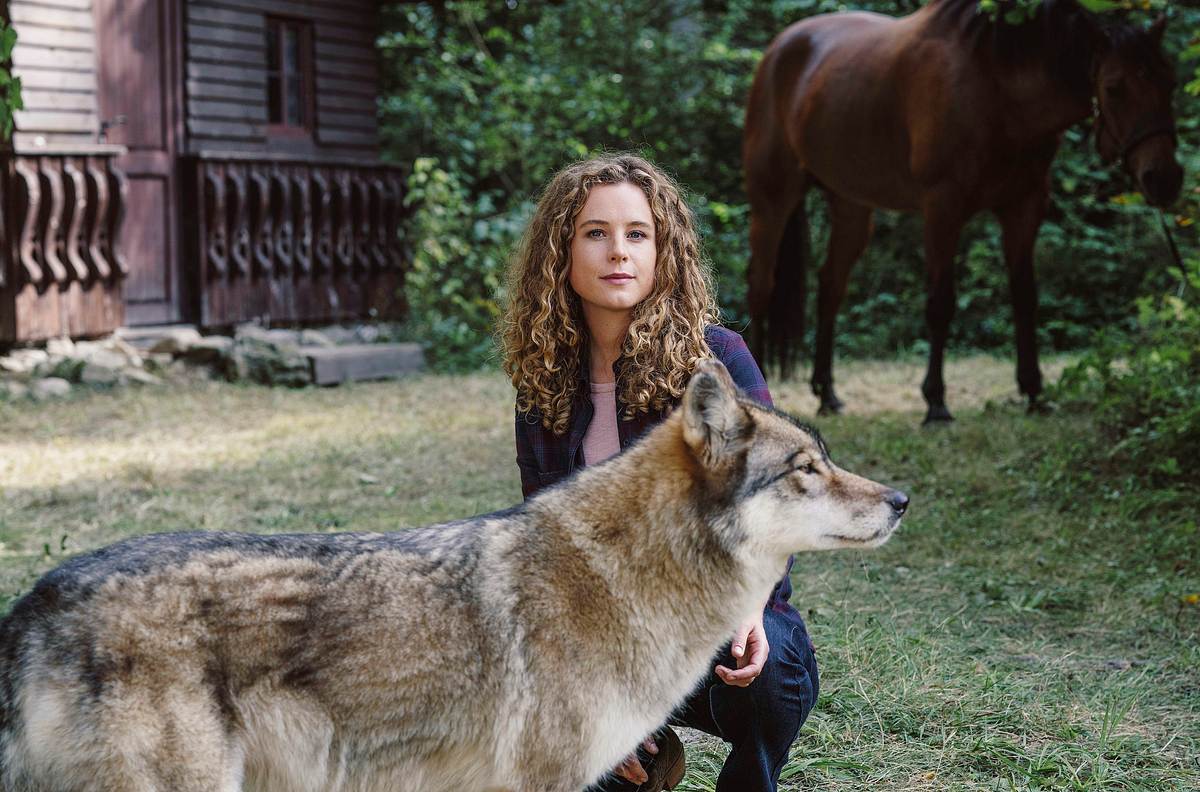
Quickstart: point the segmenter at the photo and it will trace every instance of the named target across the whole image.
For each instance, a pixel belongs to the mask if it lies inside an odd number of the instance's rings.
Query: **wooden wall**
[[[50,145],[65,143],[96,143],[99,126],[96,109],[95,40],[91,0],[8,0],[3,11],[18,32],[18,40],[13,53],[13,70],[21,79],[25,109],[15,114],[14,146],[19,150],[32,150],[40,140]]]
[[[185,92],[187,142],[181,153],[215,150],[269,151],[322,156],[376,157],[378,151],[376,117],[377,65],[374,47],[379,3],[374,0],[181,0],[185,8],[186,85]],[[14,141],[18,149],[30,148],[36,139],[51,143],[96,143],[100,120],[97,113],[96,63],[97,48],[91,0],[0,0],[0,12],[10,19],[19,33],[13,57],[14,70],[22,79],[26,109],[17,113]],[[308,20],[313,23],[316,82],[315,130],[312,140],[268,140],[266,127],[265,16],[270,15]],[[100,53],[100,57],[119,57],[119,53]]]
[[[379,3],[372,0],[186,0],[186,64],[187,150],[194,153],[213,150],[266,151],[325,156],[375,157],[377,153],[376,107],[377,69],[374,45]],[[267,139],[265,15],[311,20],[313,24],[316,86],[316,112],[314,140]]]

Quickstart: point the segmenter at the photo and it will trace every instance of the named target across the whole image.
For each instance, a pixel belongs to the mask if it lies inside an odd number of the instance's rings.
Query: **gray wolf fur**
[[[706,360],[691,379],[681,407],[632,448],[511,510],[394,534],[254,536],[229,533],[164,534],[132,539],[71,560],[43,577],[0,624],[0,782],[5,792],[574,792],[601,776],[665,720],[701,678],[740,620],[763,605],[790,552],[882,544],[897,526],[905,500],[899,493],[835,467],[815,431],[740,396],[722,365]]]

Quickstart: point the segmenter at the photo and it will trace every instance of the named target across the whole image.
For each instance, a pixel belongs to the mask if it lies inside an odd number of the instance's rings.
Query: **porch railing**
[[[103,144],[46,146],[24,151],[0,151],[0,257],[0,342],[36,341],[59,336],[83,337],[104,335],[124,322],[122,283],[128,271],[120,250],[120,235],[126,207],[127,181],[113,161],[125,151],[124,147]]]
[[[256,319],[289,323],[401,317],[404,307],[401,291],[407,258],[398,230],[404,215],[402,178],[399,169],[381,162],[356,160],[309,160],[251,154],[208,152],[187,159],[183,210],[190,282],[200,324],[210,328]]]

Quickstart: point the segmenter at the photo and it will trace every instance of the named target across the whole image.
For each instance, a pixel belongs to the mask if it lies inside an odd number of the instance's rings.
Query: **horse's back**
[[[775,38],[761,62],[747,111],[745,160],[750,191],[755,191],[753,167],[758,162],[760,174],[771,172],[760,164],[768,162],[776,172],[785,156],[791,165],[812,175],[819,183],[863,205],[900,209],[915,209],[914,198],[934,164],[918,149],[914,124],[940,123],[949,116],[948,86],[957,81],[959,55],[945,38],[927,36],[922,13],[897,18],[866,12],[818,15],[793,24]]]

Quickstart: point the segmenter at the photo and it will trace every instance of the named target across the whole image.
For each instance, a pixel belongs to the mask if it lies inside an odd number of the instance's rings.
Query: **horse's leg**
[[[957,196],[945,196],[941,200],[928,202],[924,210],[924,241],[926,261],[927,287],[926,317],[930,347],[927,373],[922,385],[922,391],[928,406],[924,424],[953,420],[945,402],[945,387],[943,377],[944,352],[950,323],[955,311],[956,287],[953,263],[961,231],[967,217]]]
[[[828,196],[831,225],[827,256],[819,275],[818,320],[814,365],[811,383],[812,391],[820,400],[819,414],[840,413],[843,405],[834,392],[832,370],[834,332],[837,315],[846,292],[849,276],[854,264],[864,251],[871,235],[873,213],[870,208],[859,205],[829,192]]]
[[[800,315],[788,317],[789,321],[781,321],[778,315],[779,300],[786,299],[798,302],[798,310],[802,312],[805,295],[802,288],[797,295],[775,295],[781,256],[785,254],[781,249],[793,212],[801,211],[808,180],[783,140],[748,148],[745,153],[746,188],[750,207],[750,254],[747,301],[752,322],[750,338],[752,352],[762,365],[767,365],[769,357],[779,357],[782,368],[787,368],[790,361],[793,329],[802,323]],[[803,267],[805,251],[786,251],[798,260],[786,262],[788,266]]]
[[[1040,189],[995,212],[1002,226],[1003,246],[1010,287],[1010,297],[1013,306],[1017,356],[1017,380],[1020,392],[1028,398],[1030,413],[1038,409],[1038,398],[1042,391],[1042,375],[1039,367],[1036,328],[1037,290],[1033,258],[1035,239],[1044,217],[1048,196],[1044,189]]]
[[[747,300],[751,316],[757,318],[767,316],[775,280],[776,265],[780,246],[787,223],[798,199],[795,195],[785,195],[774,198],[751,201],[750,246],[750,258]]]

